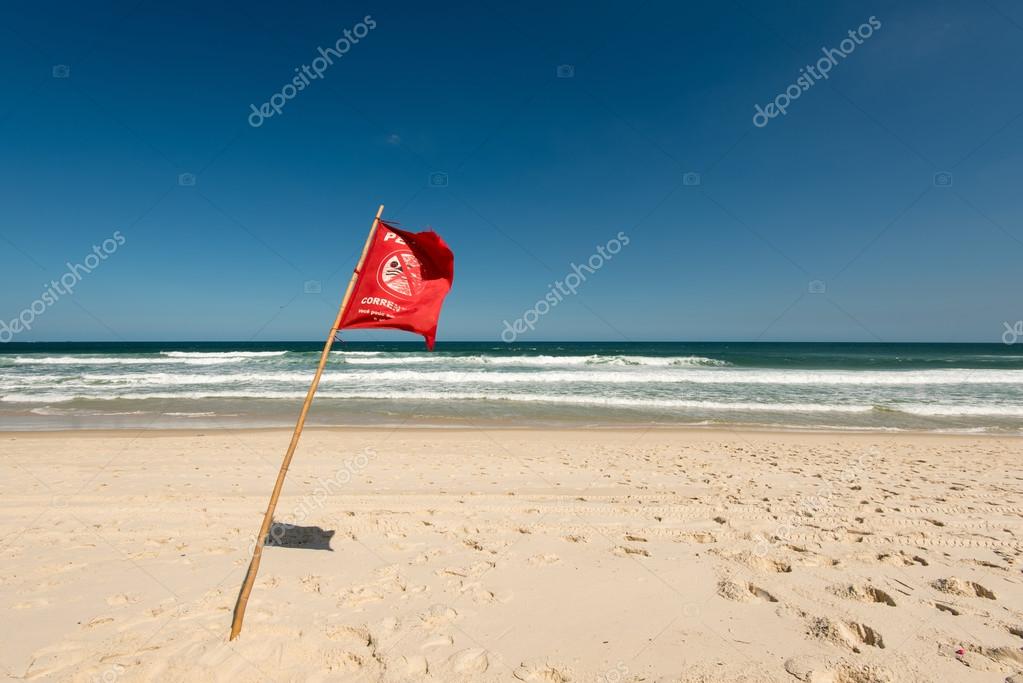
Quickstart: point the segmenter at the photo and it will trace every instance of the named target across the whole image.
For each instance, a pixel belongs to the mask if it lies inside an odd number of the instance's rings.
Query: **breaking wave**
[[[284,356],[289,351],[276,351],[254,352],[237,351],[215,352],[184,352],[173,351],[169,352],[161,352],[161,356],[172,358],[201,359],[214,358],[212,359],[229,358],[264,358]]]
[[[869,413],[875,411],[931,416],[1023,416],[1023,407],[998,405],[954,405],[944,404],[890,405],[769,402],[639,398],[612,396],[589,396],[565,394],[504,394],[481,392],[386,391],[348,391],[340,392],[324,389],[317,394],[320,399],[427,401],[443,400],[539,403],[630,408],[687,409],[702,411],[796,413]],[[47,393],[19,396],[5,395],[0,402],[41,403],[51,405],[83,400],[121,400],[142,401],[154,399],[240,399],[301,400],[305,391],[273,390],[200,390],[185,392],[133,392],[92,394],[72,393]],[[216,413],[204,412],[176,413],[183,415],[211,415]],[[42,409],[33,410],[42,414]]]
[[[566,421],[571,424],[637,423],[688,424],[699,421],[816,428],[843,425],[851,429],[971,429],[1023,433],[1023,360],[994,346],[957,350],[939,345],[914,351],[914,364],[905,364],[906,349],[897,345],[868,351],[834,350],[827,346],[735,347],[731,345],[553,344],[514,348],[488,343],[429,353],[417,349],[408,353],[383,344],[370,350],[334,349],[319,391],[314,415],[356,420],[359,414],[392,421],[397,415],[416,420]],[[128,345],[121,353],[96,344],[77,351],[21,349],[0,355],[0,425],[91,425],[88,415],[116,415],[117,425],[128,425],[139,410],[194,426],[200,420],[219,425],[225,417],[277,424],[291,421],[315,371],[320,349],[311,344],[236,347],[188,344],[161,351]],[[999,363],[971,366],[986,354]]]
[[[342,355],[345,363],[356,365],[389,365],[444,364],[461,365],[545,367],[600,365],[633,366],[722,367],[729,366],[727,362],[699,356],[666,357],[606,355],[572,356],[553,356],[547,355],[525,356],[484,356],[480,355],[454,356],[437,354],[425,355],[400,354],[386,355],[378,354],[371,357],[358,356],[348,357],[353,352],[337,352]]]
[[[61,365],[65,366],[78,365],[211,365],[226,363],[240,363],[245,361],[246,357],[187,357],[181,358],[159,357],[155,358],[133,357],[111,357],[67,356],[47,357],[19,356],[12,359],[15,365]]]

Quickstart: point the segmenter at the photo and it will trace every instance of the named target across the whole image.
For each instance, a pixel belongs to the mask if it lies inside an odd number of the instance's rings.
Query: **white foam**
[[[168,352],[161,352],[160,355],[172,358],[194,358],[198,359],[207,358],[251,358],[274,357],[284,356],[289,351],[265,351],[257,352],[237,351],[215,352],[187,352],[172,351]]]
[[[242,363],[246,358],[239,357],[183,358],[153,357],[149,358],[135,357],[67,356],[18,356],[13,359],[14,363],[20,365],[55,365],[59,366],[80,365],[212,365],[224,363]]]
[[[543,394],[496,394],[465,392],[441,392],[419,391],[404,392],[370,391],[340,392],[320,391],[317,398],[325,399],[430,400],[473,400],[502,401],[619,407],[678,408],[768,412],[827,412],[860,413],[870,412],[873,408],[868,405],[835,405],[804,403],[774,403],[700,401],[667,399],[647,399],[620,397]],[[40,394],[19,398],[4,396],[0,402],[59,403],[85,398],[97,400],[197,399],[299,399],[305,396],[304,391],[197,391],[177,393],[123,393],[114,395],[88,396],[61,394]]]
[[[115,411],[107,412],[79,410],[71,408],[62,409],[49,406],[38,408],[34,408],[29,411],[30,413],[42,416],[70,416],[74,415],[83,416],[117,416],[140,415],[147,414],[147,411],[138,410],[130,411]]]
[[[657,370],[632,366],[602,370],[583,367],[572,370],[563,368],[543,371],[436,370],[416,369],[343,370],[326,373],[323,383],[352,383],[356,385],[396,382],[408,383],[477,384],[483,385],[506,384],[663,384],[817,386],[849,385],[869,388],[873,386],[984,385],[1023,384],[1023,370],[951,370],[893,371],[826,371],[748,370],[738,368]],[[286,382],[307,383],[313,375],[313,369],[266,372],[222,372],[203,374],[192,374],[165,372],[108,374],[92,372],[70,375],[19,375],[6,378],[12,385],[0,385],[5,388],[65,381],[84,386],[94,382],[124,383],[142,385],[175,385],[264,382]]]
[[[613,355],[563,356],[538,355],[534,356],[450,356],[438,354],[390,354],[371,357],[361,357],[345,358],[345,363],[356,365],[403,365],[447,363],[454,365],[529,366],[549,367],[589,365],[706,367],[721,367],[729,365],[727,362],[699,356],[658,357]]]
[[[352,384],[358,386],[370,384],[410,383],[465,385],[524,384],[666,384],[683,382],[685,378],[656,372],[579,370],[575,371],[513,372],[437,370],[429,371],[406,369],[339,371],[325,374],[320,382],[327,384]],[[28,376],[20,377],[17,384],[0,383],[0,388],[18,388],[52,384],[58,380],[64,380],[62,386],[100,388],[100,383],[142,386],[168,386],[264,383],[285,383],[308,384],[315,371],[311,368],[305,371],[251,372],[196,374],[162,372],[113,374],[93,372],[64,377],[52,375],[33,377]]]
[[[713,384],[839,385],[874,386],[967,385],[982,384],[1023,384],[1023,370],[981,369],[949,369],[881,371],[807,370],[764,369],[752,370],[734,368],[722,370],[716,373],[693,373],[685,377],[686,382]]]
[[[55,408],[48,406],[35,408],[29,410],[30,413],[43,416],[62,416],[74,414],[76,410],[70,409]]]
[[[974,405],[970,406],[960,405],[920,404],[905,404],[891,407],[892,409],[911,414],[926,416],[997,416],[1018,417],[1023,416],[1023,406],[987,405]]]
[[[667,367],[727,367],[732,364],[721,360],[698,356],[664,357],[636,356],[593,356],[587,358],[586,365],[658,366]]]

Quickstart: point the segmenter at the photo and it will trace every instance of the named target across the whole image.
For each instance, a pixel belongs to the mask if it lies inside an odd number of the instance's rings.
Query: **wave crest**
[[[275,357],[283,356],[289,352],[288,351],[236,351],[214,352],[187,352],[177,351],[161,352],[160,355],[171,358],[196,359],[216,358],[252,358]]]
[[[12,359],[15,365],[55,365],[62,366],[83,365],[87,366],[94,365],[209,365],[244,362],[246,358],[240,357],[174,358],[166,357],[145,358],[141,357],[131,357],[123,358],[104,356],[45,356],[41,357],[25,356],[19,356]]]
[[[346,364],[359,365],[392,365],[437,364],[441,363],[471,365],[498,366],[547,367],[593,365],[630,366],[725,367],[731,364],[725,361],[699,356],[685,356],[667,357],[612,355],[564,356],[541,355],[503,356],[485,356],[479,355],[457,356],[436,354],[406,354],[402,353],[386,354],[375,352],[371,355],[352,356],[353,352],[338,352],[345,354],[341,357]]]

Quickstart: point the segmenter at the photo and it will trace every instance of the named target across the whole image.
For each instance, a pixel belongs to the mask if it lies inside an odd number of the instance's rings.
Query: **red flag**
[[[342,316],[339,328],[389,328],[405,330],[424,336],[428,349],[433,350],[440,309],[453,281],[453,254],[438,234],[432,231],[414,233],[401,230],[387,224],[381,220],[368,250],[351,297]]]

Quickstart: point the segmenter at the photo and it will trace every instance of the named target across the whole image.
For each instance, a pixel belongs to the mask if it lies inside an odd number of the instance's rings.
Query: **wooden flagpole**
[[[306,396],[291,439],[276,480],[256,541],[252,557],[234,609],[230,635],[230,640],[237,638],[241,630],[248,599],[259,567],[265,539],[272,525],[274,512],[291,462],[302,432],[306,418],[329,356],[330,351],[341,323],[342,318],[375,235],[385,205],[380,205],[373,221],[361,255],[344,294],[337,316],[326,342],[316,371]]]

